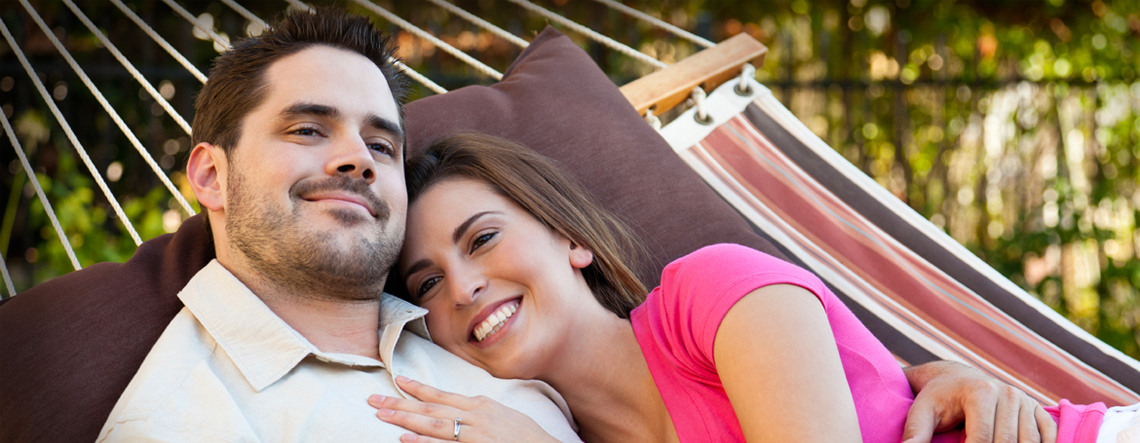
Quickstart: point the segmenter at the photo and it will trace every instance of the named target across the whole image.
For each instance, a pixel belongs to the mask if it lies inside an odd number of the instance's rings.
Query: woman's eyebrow
[[[494,214],[502,214],[501,212],[495,211],[483,211],[473,215],[460,224],[455,230],[452,237],[453,243],[458,243],[472,224],[480,218],[487,215]]]

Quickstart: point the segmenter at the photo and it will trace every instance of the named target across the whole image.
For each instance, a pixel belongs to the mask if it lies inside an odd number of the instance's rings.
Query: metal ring
[[[461,422],[462,422],[461,418],[457,417],[454,420],[454,425],[453,438],[454,442],[459,440],[459,436],[461,429]]]
[[[736,94],[742,96],[746,97],[752,95],[753,91],[751,86],[746,85],[744,81],[739,82],[733,89]]]
[[[703,120],[699,112],[694,112],[694,120],[698,123],[704,125],[709,125],[713,123],[714,119],[710,114],[706,114]]]

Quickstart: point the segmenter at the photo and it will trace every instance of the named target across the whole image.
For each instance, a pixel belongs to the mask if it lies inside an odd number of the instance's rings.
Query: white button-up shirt
[[[581,442],[572,427],[569,409],[560,395],[543,382],[497,379],[430,342],[423,318],[426,311],[385,293],[382,300],[379,339],[381,361],[357,355],[322,352],[272,312],[255,294],[215,260],[202,269],[178,295],[185,305],[163,333],[120,398],[100,434],[98,441],[204,441],[281,442],[304,441],[396,441],[406,430],[379,420],[367,402],[368,395],[404,396],[393,381],[400,374],[446,391],[472,396],[485,395],[532,417],[546,432],[563,441]]]

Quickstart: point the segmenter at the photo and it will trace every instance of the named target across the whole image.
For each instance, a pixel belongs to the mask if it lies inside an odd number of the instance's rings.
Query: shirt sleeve
[[[654,314],[650,316],[652,322],[660,322],[655,328],[659,338],[665,340],[676,365],[686,366],[691,373],[712,376],[716,373],[713,352],[717,330],[725,316],[735,303],[754,290],[772,284],[791,284],[803,287],[817,296],[827,309],[827,299],[821,297],[823,283],[815,276],[800,268],[759,251],[739,245],[719,244],[700,249],[669,264],[663,272],[661,286],[651,294]]]

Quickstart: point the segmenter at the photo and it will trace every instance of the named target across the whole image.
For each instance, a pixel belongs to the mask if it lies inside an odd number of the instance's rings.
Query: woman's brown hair
[[[622,318],[628,318],[630,311],[645,300],[645,288],[629,265],[639,258],[642,248],[628,227],[594,201],[590,193],[550,160],[531,150],[510,140],[483,134],[461,133],[437,141],[406,163],[406,177],[410,205],[431,186],[448,178],[461,177],[483,181],[527,211],[538,220],[575,244],[588,248],[594,255],[593,262],[581,271],[599,303]]]

